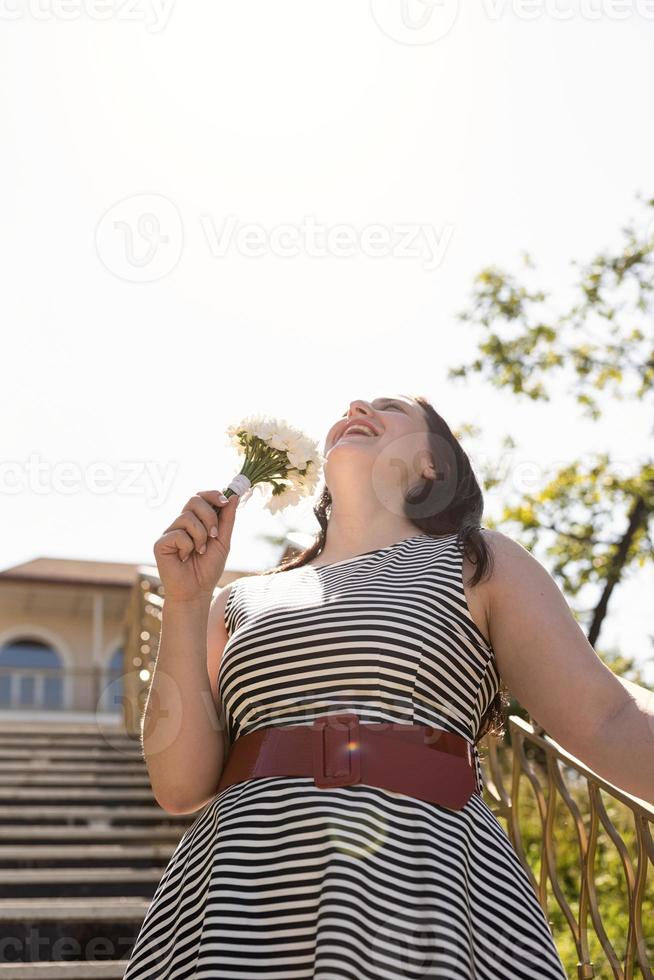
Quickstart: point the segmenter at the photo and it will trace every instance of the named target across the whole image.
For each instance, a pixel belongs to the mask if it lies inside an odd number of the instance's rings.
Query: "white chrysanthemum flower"
[[[265,506],[273,514],[288,507],[297,505],[301,499],[301,494],[293,487],[287,489],[284,493],[277,495],[272,495]]]
[[[315,490],[324,464],[324,460],[317,443],[300,430],[288,424],[286,420],[272,418],[259,413],[245,417],[241,423],[227,427],[228,445],[241,453],[245,452],[245,459],[241,471],[232,481],[225,492],[227,496],[237,493],[245,500],[250,498],[254,486],[259,486],[260,491],[269,490],[269,498],[265,506],[273,513],[298,503],[302,497],[310,496]]]
[[[298,492],[303,496],[307,497],[312,495],[316,488],[317,482],[317,478],[310,477],[308,472],[306,475],[299,474],[295,481],[295,486]],[[314,466],[314,469],[317,475],[317,470]]]

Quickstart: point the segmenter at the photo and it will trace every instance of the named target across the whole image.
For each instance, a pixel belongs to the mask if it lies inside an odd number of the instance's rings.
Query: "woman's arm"
[[[227,585],[212,598],[193,602],[164,600],[160,643],[142,722],[142,746],[153,792],[159,805],[168,812],[175,814],[191,813],[201,808],[215,795],[224,764],[225,745],[217,699],[217,674],[227,637],[224,621],[224,608],[231,585]]]
[[[510,691],[552,738],[601,777],[634,796],[654,804],[654,696],[639,686],[617,677],[595,652],[573,615],[560,589],[544,567],[521,545],[500,532],[488,530],[485,535],[494,556],[495,567],[488,584],[489,631],[500,676]]]

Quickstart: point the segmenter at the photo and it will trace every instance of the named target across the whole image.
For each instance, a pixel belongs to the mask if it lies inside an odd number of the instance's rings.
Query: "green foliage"
[[[555,373],[566,371],[571,393],[586,415],[597,421],[603,413],[595,394],[605,392],[620,400],[625,396],[643,398],[654,391],[654,343],[651,320],[654,285],[654,200],[643,202],[642,234],[632,224],[622,230],[622,247],[616,252],[602,251],[584,265],[572,263],[578,270],[573,301],[560,311],[553,310],[550,293],[523,283],[514,275],[491,265],[481,271],[474,280],[471,307],[460,314],[460,320],[485,328],[479,343],[480,356],[468,364],[450,368],[449,379],[464,379],[476,372],[495,386],[535,400],[550,401],[548,385]],[[531,276],[535,266],[528,256],[524,258],[525,275]]]
[[[549,402],[553,379],[564,372],[568,391],[591,421],[602,421],[605,406],[599,393],[646,402],[651,419],[654,388],[654,199],[642,203],[641,234],[633,223],[622,230],[622,240],[617,250],[603,250],[583,266],[575,262],[576,280],[572,299],[557,310],[550,294],[492,265],[481,271],[474,281],[471,307],[460,314],[461,320],[482,329],[478,343],[479,357],[449,370],[450,379],[466,379],[475,374],[519,398]],[[484,521],[488,527],[502,530],[531,551],[541,545],[551,573],[570,602],[572,612],[583,625],[590,643],[596,646],[614,589],[634,571],[654,560],[652,521],[654,510],[654,459],[635,460],[629,469],[612,462],[609,451],[570,461],[533,492],[524,492],[503,501],[499,519]],[[571,605],[586,585],[596,588],[597,600],[590,609]],[[492,463],[479,473],[485,489],[493,489],[500,482]],[[524,276],[533,278],[535,265],[529,256],[524,256]],[[502,446],[510,450],[516,443],[507,433]]]

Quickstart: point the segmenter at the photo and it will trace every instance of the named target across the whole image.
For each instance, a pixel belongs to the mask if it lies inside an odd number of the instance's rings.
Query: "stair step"
[[[54,748],[81,748],[85,749],[104,748],[123,750],[141,749],[141,741],[137,739],[131,739],[117,738],[113,735],[107,738],[100,736],[92,738],[77,737],[73,736],[67,737],[28,737],[21,734],[13,739],[0,734],[0,753],[7,749],[28,748],[34,750],[48,750]]]
[[[128,807],[114,806],[57,806],[41,805],[19,806],[0,806],[0,821],[23,819],[32,823],[38,820],[55,820],[78,819],[114,822],[120,820],[140,820],[151,821],[177,819],[197,815],[193,814],[176,815],[171,814],[159,807],[154,799],[150,807],[138,806]]]
[[[65,735],[73,735],[77,738],[92,735],[96,737],[105,737],[109,734],[113,738],[135,738],[137,734],[131,735],[119,720],[114,724],[103,724],[102,729],[96,724],[86,724],[82,722],[46,721],[23,721],[16,716],[11,718],[0,718],[0,736],[17,736],[48,735],[52,736]]]
[[[129,737],[114,731],[76,734],[50,731],[28,733],[17,727],[15,731],[4,731],[0,728],[0,746],[34,745],[38,744],[47,745],[65,744],[72,745],[92,745],[97,744],[127,746],[139,746],[142,741],[141,737]]]
[[[131,827],[127,826],[97,827],[90,827],[79,825],[32,826],[0,825],[0,841],[13,841],[12,847],[16,846],[15,842],[35,840],[43,844],[44,840],[78,842],[84,846],[89,846],[88,841],[97,839],[123,843],[127,841],[142,841],[149,842],[156,839],[162,842],[176,841],[180,838],[190,817],[181,815],[176,818],[183,826],[177,826],[171,821],[171,826],[157,827]],[[62,846],[56,842],[57,847]]]
[[[49,766],[51,762],[62,762],[96,764],[115,764],[120,761],[146,764],[141,751],[109,749],[77,749],[57,749],[34,751],[27,749],[2,749],[0,753],[2,761],[15,761],[32,766]]]
[[[105,775],[101,773],[81,773],[77,772],[63,773],[47,773],[41,772],[14,774],[9,776],[3,775],[0,771],[0,791],[10,788],[29,787],[55,787],[64,785],[71,790],[75,787],[86,788],[138,788],[150,786],[148,773],[115,775]]]
[[[175,848],[171,843],[140,845],[127,845],[120,843],[111,844],[86,845],[58,844],[54,845],[40,844],[32,844],[28,846],[16,846],[0,845],[0,865],[6,865],[7,863],[53,861],[74,863],[81,860],[88,865],[97,860],[164,860],[170,858]]]
[[[18,787],[9,791],[0,789],[0,811],[21,810],[26,804],[39,808],[58,808],[62,811],[96,807],[103,807],[107,809],[145,807],[151,804],[157,806],[151,789],[89,788],[77,788],[68,792],[64,789],[47,787],[39,788]]]
[[[74,898],[62,898],[58,897],[45,900],[36,898],[0,898],[0,922],[40,922],[53,921],[58,923],[81,922],[120,922],[141,923],[151,902],[137,896],[112,897]]]
[[[0,980],[122,980],[128,964],[129,960],[112,960],[110,961],[71,961],[11,963],[0,964]]]
[[[46,803],[55,804],[58,800],[65,804],[73,799],[77,802],[81,803],[86,800],[97,800],[109,804],[112,799],[128,801],[132,800],[147,801],[153,799],[152,788],[126,788],[122,789],[114,788],[105,790],[101,787],[77,788],[73,791],[66,787],[46,787],[42,788],[29,786],[4,787],[0,786],[0,803],[16,802],[41,799]]]
[[[132,774],[140,774],[147,768],[143,759],[118,762],[114,759],[110,761],[104,760],[97,762],[47,762],[47,769],[48,773],[75,774],[95,774],[108,775],[125,773]],[[9,762],[0,757],[0,776],[8,778],[15,773],[26,773],[30,775],[42,772],[43,763],[39,760],[31,758],[26,761]]]
[[[121,882],[156,882],[161,878],[161,871],[157,869],[143,869],[126,867],[74,868],[66,867],[60,868],[34,869],[30,868],[16,869],[2,869],[2,876],[3,891],[7,886],[24,885],[30,885],[57,884],[64,887],[69,884],[88,883],[95,883],[99,884]]]
[[[0,747],[8,746],[35,745],[99,745],[138,746],[141,742],[141,738],[130,738],[113,733],[89,735],[57,734],[31,734],[18,731],[11,733],[0,731]]]

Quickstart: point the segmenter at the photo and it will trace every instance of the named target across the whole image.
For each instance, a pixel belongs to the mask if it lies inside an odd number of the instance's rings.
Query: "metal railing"
[[[607,782],[556,743],[542,729],[513,714],[508,718],[509,747],[490,735],[480,742],[486,800],[508,835],[550,923],[555,942],[568,971],[576,969],[577,980],[653,978],[654,948],[654,807]]]
[[[121,712],[123,702],[115,696],[117,686],[122,676],[122,671],[112,671],[100,666],[84,668],[4,666],[0,667],[0,710],[48,710],[65,712],[72,710],[94,711],[99,710]]]

